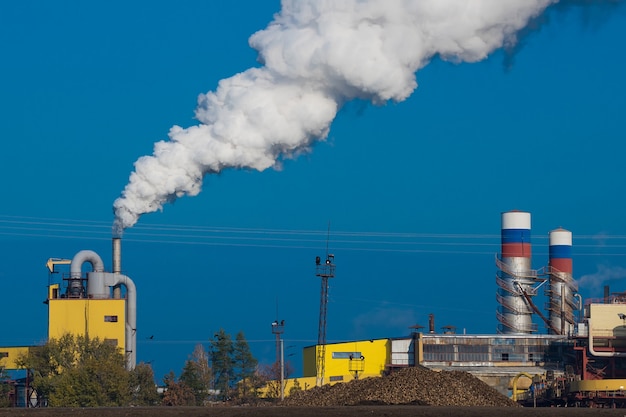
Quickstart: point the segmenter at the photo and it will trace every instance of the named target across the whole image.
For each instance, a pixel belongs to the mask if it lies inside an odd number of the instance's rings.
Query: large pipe
[[[84,294],[84,290],[82,280],[82,266],[85,262],[89,262],[92,266],[92,270],[95,272],[100,272],[104,271],[104,264],[98,254],[90,250],[82,250],[75,255],[71,262],[70,271],[70,277],[67,290],[68,292],[68,296],[72,298],[81,298]]]
[[[121,265],[121,238],[115,236],[112,240],[112,272],[115,274],[120,274],[122,270]],[[119,285],[113,288],[113,298],[117,299],[121,299],[121,289]]]
[[[82,266],[85,261],[91,263],[94,272],[100,272],[104,271],[104,264],[102,260],[98,254],[93,251],[89,250],[82,250],[76,254],[72,260],[70,268],[70,275],[73,279],[77,278],[81,278],[82,274]]]
[[[589,352],[594,356],[601,357],[617,357],[622,358],[626,357],[626,352],[599,352],[594,350],[592,325],[591,318],[588,318],[587,322],[588,324],[588,348]]]
[[[108,288],[123,285],[126,287],[126,333],[125,331],[127,362],[127,369],[130,370],[134,369],[136,364],[136,314],[137,310],[136,295],[136,287],[133,281],[125,275],[102,272],[93,272],[87,274],[88,278],[88,293],[91,298],[98,299],[104,299],[108,298],[110,289]]]

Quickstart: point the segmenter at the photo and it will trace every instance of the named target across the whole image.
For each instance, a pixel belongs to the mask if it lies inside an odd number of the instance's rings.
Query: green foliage
[[[212,383],[212,370],[209,364],[208,354],[201,344],[197,344],[191,357],[185,364],[180,379],[185,385],[191,389],[194,395],[196,405],[203,405],[209,395]]]
[[[211,342],[210,353],[211,351],[211,360],[215,383],[215,389],[219,391],[218,397],[223,400],[228,398],[234,383],[234,367],[233,354],[234,348],[231,336],[224,331],[224,329],[220,329],[214,336]]]
[[[27,355],[17,359],[18,365],[30,370],[33,378],[32,385],[42,397],[47,397],[49,406],[76,407],[123,406],[133,402],[143,405],[150,405],[150,389],[156,394],[156,389],[154,385],[152,371],[145,369],[145,365],[141,365],[132,373],[125,369],[125,358],[117,347],[96,338],[90,338],[80,335],[65,334],[60,339],[50,339],[45,345],[31,349]],[[151,378],[152,382],[147,381]]]
[[[9,377],[6,373],[3,367],[0,366],[0,408],[8,407],[11,405],[9,395],[12,390],[12,387],[9,383]]]
[[[257,396],[257,391],[260,385],[256,376],[256,371],[258,363],[257,359],[254,358],[250,350],[248,342],[245,338],[244,333],[240,331],[236,336],[236,339],[233,348],[233,355],[234,375],[235,379],[239,384],[239,396],[244,399]]]
[[[140,363],[130,373],[130,383],[131,405],[140,406],[154,406],[159,404],[161,400],[156,388],[153,371],[150,365],[144,363]]]

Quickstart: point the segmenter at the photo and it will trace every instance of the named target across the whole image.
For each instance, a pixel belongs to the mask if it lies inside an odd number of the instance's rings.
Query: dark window
[[[502,361],[508,361],[509,359],[509,353],[502,353]]]
[[[339,381],[343,381],[343,376],[330,376],[330,381],[333,382]]]
[[[118,347],[118,339],[106,339],[105,337],[104,341],[105,343],[116,347],[117,345]]]
[[[529,353],[528,356],[529,361],[533,361],[533,354],[531,353]]]
[[[0,352],[0,358],[4,358],[9,356],[8,352]]]
[[[104,317],[104,321],[107,322],[118,322],[118,316],[116,315],[105,315]]]

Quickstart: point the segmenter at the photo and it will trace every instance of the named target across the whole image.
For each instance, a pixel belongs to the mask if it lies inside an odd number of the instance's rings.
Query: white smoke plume
[[[610,281],[621,280],[626,279],[626,268],[620,267],[610,267],[599,264],[597,272],[581,276],[577,281],[579,287],[582,287],[594,290],[603,287],[601,286]]]
[[[455,62],[476,62],[484,59],[497,48],[515,46],[517,33],[557,0],[283,0],[281,10],[267,28],[251,36],[250,45],[258,51],[261,65],[220,81],[216,90],[199,96],[196,117],[200,124],[187,128],[173,126],[169,133],[169,140],[155,143],[153,155],[140,157],[121,196],[114,203],[115,220],[114,229],[116,235],[136,223],[140,215],[162,209],[163,204],[185,195],[194,196],[200,192],[204,176],[230,168],[266,169],[280,166],[280,161],[308,151],[314,142],[324,140],[338,111],[345,102],[358,98],[377,104],[407,99],[417,87],[415,73],[436,56]]]

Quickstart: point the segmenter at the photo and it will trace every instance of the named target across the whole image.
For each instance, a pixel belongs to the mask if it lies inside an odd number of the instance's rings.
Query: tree
[[[201,344],[197,344],[195,347],[190,359],[186,361],[185,366],[180,377],[180,381],[184,382],[193,392],[195,399],[196,405],[203,405],[211,390],[212,380],[212,371],[209,362],[208,355]]]
[[[264,381],[266,388],[265,396],[268,398],[281,398],[281,386],[280,382],[281,376],[280,362],[275,362],[270,365],[265,365],[259,369],[259,374],[262,381]],[[284,362],[284,380],[283,389],[286,384],[287,378],[294,372],[290,362]]]
[[[164,377],[165,390],[162,401],[163,405],[170,406],[190,406],[195,405],[195,397],[190,387],[189,387],[183,382],[179,380],[177,381],[175,374],[171,372]]]
[[[118,348],[104,341],[80,335],[65,334],[60,339],[50,339],[45,345],[29,349],[29,353],[17,359],[18,366],[29,369],[33,377],[32,385],[40,395],[48,399],[49,406],[81,407],[98,406],[125,406],[130,400],[129,380],[130,374],[125,368],[125,359]]]
[[[258,362],[253,356],[250,350],[249,345],[242,331],[241,331],[236,335],[236,339],[233,348],[233,353],[234,375],[235,379],[239,384],[239,396],[245,400],[251,396],[255,398],[259,384],[256,377],[256,371]]]
[[[233,352],[234,348],[231,336],[221,329],[214,336],[211,342],[211,360],[215,384],[215,389],[219,391],[218,396],[223,400],[228,399],[233,383],[234,374]]]
[[[149,364],[140,363],[130,373],[130,383],[131,405],[140,406],[154,406],[159,404],[160,400],[156,387],[153,370]]]
[[[302,389],[299,382],[297,378],[294,378],[293,385],[290,389],[289,391],[289,395],[294,395],[292,394],[296,393],[303,390]]]
[[[0,407],[8,407],[11,405],[9,396],[12,390],[12,387],[9,380],[9,377],[5,371],[4,367],[0,366]]]

